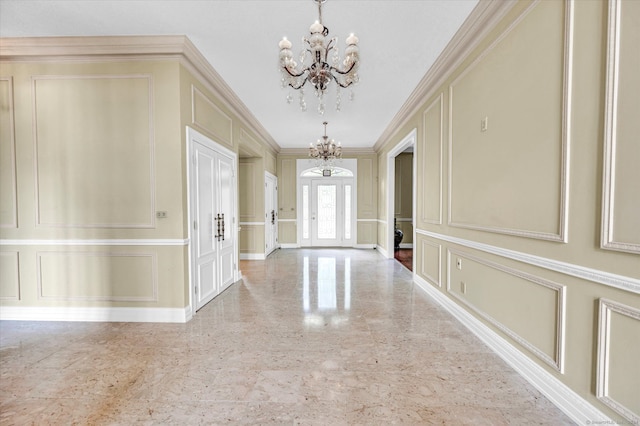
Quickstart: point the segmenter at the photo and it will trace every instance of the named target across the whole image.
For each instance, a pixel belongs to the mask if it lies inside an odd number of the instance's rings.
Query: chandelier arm
[[[349,83],[344,83],[342,82],[338,79],[333,74],[329,74],[333,80],[334,81],[342,88],[346,88],[350,86],[355,83],[353,81],[347,82]]]
[[[307,68],[303,69],[300,73],[296,74],[295,74],[290,71],[288,67],[284,66],[282,68],[287,71],[288,74],[293,77],[300,77],[304,75],[308,70]]]
[[[332,38],[327,45],[326,51],[329,52],[335,48],[335,46],[333,46],[335,39],[336,38]]]
[[[349,68],[348,70],[342,71],[336,67],[330,66],[330,70],[333,71],[334,71],[342,75],[346,75],[350,73],[352,71],[356,64],[356,62],[353,62]]]
[[[335,49],[337,47],[333,45],[335,39],[331,39],[327,45],[324,56],[324,62],[328,64],[328,57],[331,51]]]
[[[308,75],[306,76],[302,82],[298,85],[297,86],[292,83],[287,84],[294,89],[297,90],[303,87],[306,83],[309,77]]]

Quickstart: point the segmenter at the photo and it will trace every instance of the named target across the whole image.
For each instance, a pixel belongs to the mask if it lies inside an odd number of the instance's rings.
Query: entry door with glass
[[[301,246],[354,246],[353,224],[354,220],[353,211],[354,200],[352,194],[353,183],[351,179],[331,179],[322,178],[318,179],[306,179],[302,181],[302,221]]]
[[[311,217],[312,215],[311,226],[312,230],[311,237],[311,246],[338,246],[342,245],[342,235],[343,221],[342,217],[343,209],[343,201],[339,194],[342,185],[337,182],[328,182],[320,180],[312,180]]]

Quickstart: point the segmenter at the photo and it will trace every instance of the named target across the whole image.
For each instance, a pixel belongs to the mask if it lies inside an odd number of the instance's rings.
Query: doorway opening
[[[356,230],[356,213],[357,209],[356,182],[357,159],[343,159],[339,167],[332,167],[330,175],[314,165],[313,160],[297,160],[297,173],[298,207],[297,211],[298,235],[298,247],[354,247],[357,241]]]
[[[396,259],[409,269],[414,271],[413,250],[413,243],[415,239],[415,225],[416,175],[416,157],[415,152],[417,131],[415,128],[387,154],[387,232],[386,239],[387,257]]]

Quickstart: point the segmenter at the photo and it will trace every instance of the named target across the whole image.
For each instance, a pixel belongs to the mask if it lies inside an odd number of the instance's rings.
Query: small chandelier
[[[318,4],[318,11],[319,17],[310,28],[310,37],[301,39],[308,46],[299,54],[300,65],[293,59],[292,44],[285,36],[279,43],[280,53],[280,70],[282,74],[281,84],[283,88],[288,86],[299,91],[299,103],[302,111],[306,111],[306,103],[304,99],[304,86],[308,82],[315,88],[315,94],[319,101],[318,112],[323,115],[325,110],[324,96],[330,82],[335,80],[337,93],[336,98],[336,110],[341,110],[341,97],[340,88],[346,88],[359,81],[358,71],[359,65],[359,57],[358,38],[353,34],[346,38],[345,58],[341,62],[338,50],[338,41],[336,37],[327,40],[329,29],[322,24],[322,4],[327,0],[312,0]],[[286,99],[288,103],[292,103],[293,98],[289,92]],[[353,90],[349,98],[353,101]],[[328,58],[331,52],[331,59]]]
[[[323,170],[332,168],[336,159],[341,159],[342,155],[342,149],[340,141],[336,143],[333,139],[329,139],[326,133],[326,129],[328,122],[323,122],[324,128],[324,135],[322,139],[318,139],[315,146],[311,142],[309,148],[309,156],[317,161],[318,164]]]

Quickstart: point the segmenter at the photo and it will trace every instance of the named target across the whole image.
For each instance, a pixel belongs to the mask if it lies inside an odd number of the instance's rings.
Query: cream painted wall
[[[637,121],[640,77],[637,45],[640,27],[628,23],[640,21],[640,9],[633,1],[622,1],[622,8],[617,121],[607,128],[606,114],[611,108],[607,92],[609,1],[574,2],[518,2],[503,19],[438,86],[428,88],[430,96],[404,120],[378,152],[381,159],[412,130],[417,129],[417,239],[414,243],[417,275],[500,334],[522,352],[599,409],[618,421],[636,421],[640,412],[637,396],[640,374],[637,358],[640,329],[640,263],[637,247],[640,212],[637,158]],[[384,160],[379,162],[379,199],[386,199]],[[380,236],[386,235],[388,223],[384,203],[380,203]],[[600,312],[600,306],[609,302],[617,309],[608,316]],[[613,127],[617,129],[615,144],[606,143]],[[608,395],[597,395],[604,379],[608,387]],[[608,226],[611,244],[600,243]],[[598,348],[607,345],[609,359]],[[608,207],[614,210],[607,222],[605,215]],[[609,340],[600,338],[609,329]],[[486,116],[488,128],[481,130]]]
[[[264,170],[275,171],[275,150],[252,130],[249,119],[235,109],[232,97],[215,77],[215,72],[202,63],[186,39],[180,37],[158,38],[123,38],[104,51],[115,52],[120,48],[130,57],[126,61],[93,51],[96,45],[114,43],[112,39],[86,38],[66,46],[64,38],[52,41],[62,53],[60,59],[31,57],[23,62],[17,49],[11,60],[0,60],[0,137],[2,206],[0,214],[0,306],[24,319],[39,314],[38,308],[61,308],[54,312],[58,319],[84,319],[83,312],[94,318],[113,318],[124,310],[95,316],[92,309],[127,308],[127,317],[145,321],[188,320],[189,291],[186,126],[192,127],[233,151],[260,156],[258,174],[264,176]],[[176,53],[153,60],[144,49],[145,42],[153,52],[153,44],[176,45]],[[76,49],[73,61],[68,61],[68,51]],[[265,237],[259,232],[250,245]],[[166,218],[158,218],[156,212],[166,212]],[[144,308],[159,308],[155,311],[135,311]],[[67,313],[72,307],[85,309]]]
[[[346,154],[344,158],[358,158],[358,171],[357,182],[358,196],[357,221],[358,239],[357,244],[373,247],[376,243],[377,235],[376,217],[378,208],[376,187],[377,177],[377,154],[364,154],[350,155]],[[278,194],[279,212],[279,243],[284,244],[297,244],[296,217],[297,202],[296,197],[296,160],[309,158],[305,155],[279,154],[277,158],[277,172],[279,188]]]
[[[0,65],[3,86],[12,96],[3,96],[2,119],[12,130],[3,134],[0,143],[3,153],[9,153],[15,176],[2,175],[2,185],[15,190],[16,197],[9,205],[17,220],[11,221],[11,214],[4,214],[1,232],[4,267],[1,273],[2,306],[33,306],[154,307],[183,308],[186,304],[183,288],[174,284],[184,282],[184,250],[183,246],[92,244],[95,240],[179,240],[183,238],[182,173],[179,121],[179,68],[176,62],[129,62],[23,63],[3,61]],[[159,210],[168,212],[167,219],[156,219]]]

